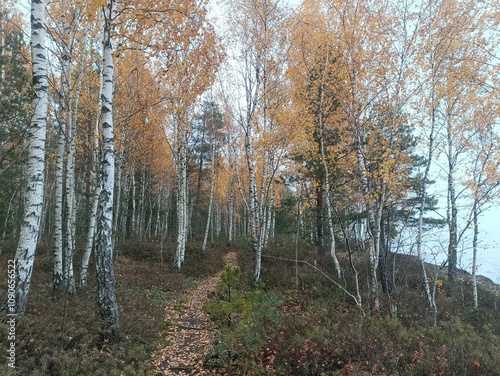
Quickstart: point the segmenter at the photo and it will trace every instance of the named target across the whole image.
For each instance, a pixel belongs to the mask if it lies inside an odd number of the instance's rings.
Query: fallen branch
[[[188,330],[214,330],[217,328],[209,327],[194,327],[182,325],[182,324],[169,323],[166,325],[170,326],[174,326],[177,327],[181,329]]]
[[[318,272],[334,284],[349,296],[352,298],[363,315],[364,317],[364,312],[361,304],[356,297],[348,291],[345,287],[341,285],[336,281],[320,269],[307,261],[303,260],[298,260],[286,258],[278,257],[267,255],[262,255],[263,258],[276,259],[274,260],[286,261],[305,264],[312,268]]]

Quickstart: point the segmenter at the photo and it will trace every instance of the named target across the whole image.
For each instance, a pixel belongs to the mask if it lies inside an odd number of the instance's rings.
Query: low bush
[[[266,331],[270,325],[278,321],[279,317],[276,309],[280,303],[276,294],[256,290],[243,292],[238,289],[238,285],[240,277],[240,268],[226,265],[221,275],[222,284],[212,300],[205,304],[204,309],[218,325],[217,339],[213,351],[207,354],[207,367],[224,369],[229,374],[233,368],[241,370],[245,373],[260,374],[271,372],[274,366],[273,355],[267,347],[267,353],[263,353],[263,347],[267,342]]]

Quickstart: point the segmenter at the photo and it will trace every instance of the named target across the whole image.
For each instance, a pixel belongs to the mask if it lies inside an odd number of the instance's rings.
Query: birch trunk
[[[315,218],[316,222],[315,235],[315,244],[318,254],[322,255],[325,251],[324,236],[323,228],[324,224],[324,197],[325,193],[324,183],[324,179],[320,179],[317,185],[315,190],[316,196],[316,213]]]
[[[275,193],[273,184],[271,182],[270,195],[270,199],[269,206],[267,212],[266,222],[265,229],[265,237],[263,246],[263,250],[267,250],[268,248],[269,241],[272,237],[272,227],[273,215],[275,207]]]
[[[7,292],[3,309],[9,314],[25,314],[27,300],[31,279],[40,225],[41,213],[43,208],[44,194],[44,169],[47,113],[48,101],[48,82],[46,68],[45,33],[45,6],[43,0],[32,0],[31,5],[31,44],[33,93],[32,106],[33,112],[28,133],[29,140],[28,149],[27,183],[23,219],[20,232],[18,245],[15,256],[15,275],[14,302]]]
[[[97,213],[101,188],[101,186],[97,180],[92,197],[92,204],[90,214],[89,228],[88,228],[86,245],[82,259],[82,262],[80,270],[79,287],[84,289],[87,285],[88,279],[88,269],[94,243],[96,231]]]
[[[261,261],[263,249],[267,241],[269,223],[267,219],[270,215],[269,208],[269,191],[274,172],[272,159],[275,151],[263,143],[258,145],[266,149],[259,160],[255,149],[258,139],[263,140],[267,136],[273,139],[272,124],[274,112],[281,104],[273,102],[276,89],[276,81],[281,80],[280,71],[282,65],[276,61],[277,51],[283,49],[275,30],[280,30],[283,13],[279,3],[265,0],[246,4],[236,4],[236,9],[239,13],[233,20],[234,36],[240,43],[241,78],[245,94],[244,107],[237,105],[239,116],[238,122],[244,132],[245,153],[248,171],[248,204],[246,208],[249,216],[248,221],[254,257],[254,282],[258,282],[261,274]],[[260,191],[258,191],[257,181],[258,171],[260,180]],[[257,171],[257,160],[261,169]]]
[[[268,151],[266,151],[264,155],[268,163],[264,161],[262,167],[261,181],[260,188],[260,197],[257,205],[258,207],[258,220],[259,224],[258,239],[259,240],[258,247],[261,254],[264,249],[267,242],[266,236],[267,234],[267,220],[269,213],[267,202],[268,200],[268,195],[267,184],[269,180],[269,164],[271,163],[271,159]],[[265,131],[267,122],[266,115],[265,106],[263,106],[263,131]],[[265,87],[266,80],[264,74],[263,87]]]
[[[103,43],[102,96],[102,106],[101,111],[103,152],[102,159],[102,188],[100,196],[100,214],[96,250],[96,271],[98,314],[104,331],[111,331],[112,335],[118,335],[119,327],[118,307],[115,292],[115,277],[113,267],[113,249],[112,245],[113,215],[114,173],[115,162],[114,157],[113,101],[113,77],[114,69],[112,57],[111,32],[115,1],[108,0],[104,23]]]
[[[437,324],[437,307],[433,292],[431,290],[428,276],[427,275],[427,271],[422,253],[422,244],[423,222],[425,203],[425,187],[422,190],[422,196],[420,200],[420,205],[418,217],[417,240],[417,256],[420,262],[422,270],[422,276],[424,281],[424,285],[425,295],[427,297],[427,301],[431,310],[433,325],[436,326]],[[426,171],[428,168],[426,165]],[[424,176],[428,175],[426,173]],[[425,179],[424,182],[425,185]]]
[[[215,141],[213,138],[211,146],[211,161],[210,159],[211,166],[210,189],[208,210],[206,226],[202,245],[201,254],[202,259],[205,259],[206,255],[206,247],[208,239],[209,232],[211,219],[212,216],[213,200],[215,184]]]
[[[53,281],[53,290],[58,291],[62,289],[63,285],[63,179],[64,161],[65,137],[63,129],[63,123],[59,124],[58,139],[58,145],[56,161],[55,192],[55,207],[54,230],[54,258]]]
[[[362,149],[362,142],[361,137],[358,133],[356,142],[357,142],[356,148],[357,160],[360,171],[360,175],[361,183],[365,199],[367,215],[367,223],[366,230],[368,237],[368,245],[370,265],[370,277],[369,281],[370,285],[372,302],[372,311],[379,311],[378,280],[377,275],[379,258],[380,236],[380,218],[377,214],[381,214],[380,198],[376,199],[376,203],[370,202],[370,192],[368,172],[365,166],[365,161]]]
[[[420,261],[424,283],[424,288],[429,306],[432,312],[434,325],[436,325],[437,315],[437,308],[434,297],[431,291],[428,277],[422,252],[423,219],[426,200],[426,190],[425,185],[428,179],[432,155],[433,141],[433,136],[431,132],[430,144],[427,161],[422,183],[420,203],[418,214],[418,222],[416,243],[417,251],[417,256]]]
[[[185,253],[185,248],[187,237],[187,178],[187,152],[185,143],[186,137],[183,130],[178,131],[183,134],[178,138],[178,145],[176,149],[177,153],[176,163],[177,197],[178,232],[176,254],[174,262],[174,267],[178,270],[180,270],[184,261]]]
[[[455,164],[453,152],[453,141],[451,125],[451,121],[449,118],[447,122],[448,164],[448,218],[447,218],[449,234],[448,257],[448,276],[450,280],[453,280],[456,274],[458,237],[457,229],[457,216],[458,212],[457,207],[457,198],[455,192]]]
[[[144,235],[145,227],[145,205],[146,207],[145,196],[146,185],[145,181],[146,177],[144,167],[141,173],[141,180],[140,185],[141,191],[140,193],[137,214],[138,216],[136,221],[137,227],[136,234],[141,241]]]
[[[88,279],[88,270],[90,258],[94,244],[96,232],[97,214],[101,189],[101,183],[98,175],[99,165],[99,131],[100,119],[97,118],[93,134],[93,143],[92,166],[90,174],[90,183],[93,187],[92,201],[89,216],[89,228],[88,228],[86,244],[83,256],[80,270],[79,287],[84,289],[87,285]],[[102,99],[100,94],[99,96],[99,108],[102,108]],[[102,74],[100,78],[101,82],[100,93],[102,95]],[[114,227],[116,230],[116,220]]]
[[[215,225],[214,223],[215,231],[215,235],[217,239],[219,239],[221,235],[223,226],[222,225],[223,221],[223,217],[222,210],[219,200],[216,200],[214,205],[215,207]],[[217,183],[214,191],[214,195],[217,190],[218,192]],[[218,174],[216,171],[216,176],[218,179]]]
[[[332,206],[331,199],[329,194],[327,194],[327,204],[328,226],[329,230],[331,239],[330,250],[330,254],[333,260],[338,279],[341,279],[342,275],[342,271],[336,253],[335,231],[334,230],[333,219]],[[329,184],[327,181],[327,193],[329,190]]]
[[[136,232],[136,188],[135,171],[131,171],[131,186],[130,191],[131,197],[132,211],[130,217],[131,215],[131,223],[129,235],[133,236]]]
[[[62,56],[58,57],[61,64],[61,80],[59,97],[61,98],[60,105],[58,136],[58,145],[56,161],[55,193],[54,234],[54,259],[53,282],[53,292],[61,290],[66,283],[65,269],[63,252],[64,244],[64,239],[67,234],[63,233],[63,225],[65,213],[63,209],[64,201],[64,185],[65,155],[68,126],[67,121],[69,114],[69,83],[70,69],[68,55],[68,44],[64,34],[67,27],[65,13],[66,3],[62,2],[62,13],[60,25],[61,35],[60,47]]]
[[[115,195],[115,199],[114,222],[114,226],[115,232],[124,232],[124,227],[120,225],[121,211],[121,203],[122,189],[123,181],[122,183],[123,175],[123,169],[122,165],[123,155],[123,149],[118,154],[115,159],[115,165],[117,169],[117,179],[116,183],[117,191]],[[97,141],[97,149],[98,147],[98,139]]]
[[[64,265],[65,273],[65,285],[69,293],[74,293],[76,289],[73,266],[73,259],[75,247],[74,239],[75,235],[76,219],[76,206],[75,183],[75,150],[76,128],[76,122],[78,107],[78,100],[80,93],[81,78],[82,72],[82,67],[80,67],[79,76],[77,84],[77,88],[75,95],[74,102],[71,101],[71,95],[68,95],[68,101],[73,104],[70,109],[67,136],[68,141],[66,171],[66,245]],[[68,83],[70,72],[68,69]]]
[[[475,197],[473,208],[473,232],[474,230],[473,239],[473,244],[472,242],[473,249],[472,272],[472,280],[473,296],[473,300],[474,308],[478,310],[478,301],[477,278],[477,250],[479,230],[478,217],[478,209],[477,200]],[[477,192],[474,196],[477,197]]]
[[[182,222],[181,234],[182,240],[180,246],[179,252],[180,258],[182,264],[184,263],[185,255],[185,248],[187,240],[188,218],[188,201],[187,196],[188,192],[187,175],[187,150],[185,146],[183,148],[183,154],[181,167],[182,191],[182,200],[181,204],[182,218]]]
[[[157,208],[155,222],[153,234],[154,239],[155,237],[156,239],[158,235],[160,230],[160,222],[161,224],[160,217],[160,212],[162,207],[161,202],[162,202],[161,197],[162,196],[161,191],[158,192],[157,203]]]
[[[321,87],[320,96],[319,127],[320,135],[319,139],[320,147],[320,154],[321,160],[324,170],[324,182],[326,190],[326,201],[328,221],[327,222],[330,234],[330,254],[334,262],[336,272],[339,279],[342,277],[342,273],[338,259],[336,255],[336,251],[335,234],[333,222],[333,213],[330,192],[329,171],[328,164],[326,160],[326,152],[324,142],[324,125],[323,118],[321,110],[323,106],[324,96],[324,92],[323,87]],[[321,222],[321,227],[323,225]]]
[[[233,242],[234,224],[234,193],[232,189],[231,189],[229,194],[228,211],[228,246],[231,246]]]
[[[250,203],[249,208],[249,214],[250,236],[251,234],[253,252],[255,263],[254,280],[256,283],[260,279],[261,267],[261,249],[259,246],[259,235],[258,231],[260,230],[259,216],[259,212],[256,188],[256,162],[253,155],[252,136],[252,126],[248,125],[247,131],[245,137],[245,144],[249,174],[249,199]]]

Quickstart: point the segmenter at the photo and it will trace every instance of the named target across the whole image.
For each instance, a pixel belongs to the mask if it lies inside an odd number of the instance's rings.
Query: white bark
[[[325,125],[323,119],[323,115],[324,89],[322,84],[320,92],[319,128],[320,132],[319,138],[321,159],[323,166],[325,175],[326,201],[328,220],[328,226],[330,234],[330,254],[334,262],[336,272],[339,279],[342,277],[342,273],[338,259],[336,255],[336,251],[335,234],[333,222],[333,212],[330,191],[329,170],[326,158],[326,152],[324,142],[324,129]],[[323,74],[326,75],[326,67]],[[327,61],[329,56],[327,53]]]
[[[450,118],[448,118],[446,123],[447,159],[448,164],[447,177],[448,190],[447,194],[448,198],[447,219],[449,234],[448,257],[448,276],[450,280],[454,279],[456,273],[457,261],[457,248],[458,244],[457,229],[457,218],[458,214],[457,197],[455,190],[455,163],[458,154],[454,150],[454,140],[453,129]]]
[[[328,176],[326,180],[327,200],[327,205],[328,225],[331,241],[330,254],[334,262],[335,269],[337,274],[337,278],[341,279],[342,275],[342,271],[338,259],[336,255],[336,249],[335,234],[333,222],[332,204],[331,199],[329,192],[330,188],[328,180]]]
[[[160,228],[161,222],[160,218],[160,213],[162,205],[162,199],[161,201],[162,196],[162,192],[160,191],[158,192],[157,201],[157,207],[155,223],[154,227],[153,236],[155,238],[158,236]]]
[[[282,67],[280,53],[284,48],[283,37],[275,32],[280,29],[284,14],[280,2],[269,0],[264,0],[247,4],[233,3],[238,14],[232,19],[233,25],[233,35],[239,46],[238,54],[240,81],[243,85],[243,90],[245,96],[244,103],[235,103],[234,107],[238,115],[238,123],[244,133],[245,154],[248,171],[248,199],[246,200],[238,178],[238,185],[248,213],[248,225],[252,243],[254,262],[254,283],[260,280],[262,252],[269,238],[272,213],[269,206],[271,184],[275,166],[273,160],[275,153],[272,146],[261,144],[265,149],[258,159],[257,140],[265,138],[260,135],[268,136],[273,140],[273,122],[276,111],[283,103],[275,100],[274,94],[278,91],[276,82],[281,80]],[[260,183],[256,182],[258,176]]]
[[[92,198],[92,204],[90,212],[89,225],[86,244],[83,256],[80,270],[79,287],[83,288],[87,286],[88,278],[88,269],[91,255],[94,243],[96,231],[97,215],[101,187],[98,181],[96,181]]]
[[[74,100],[72,102],[72,97],[69,93],[70,89],[68,85],[68,102],[71,103],[67,133],[68,146],[67,144],[66,172],[66,244],[64,264],[64,274],[66,287],[70,293],[74,293],[76,289],[73,266],[73,258],[75,247],[76,207],[75,180],[75,153],[76,131],[76,123],[78,108],[78,102],[80,91],[82,72],[83,67],[80,65]],[[70,71],[68,69],[67,73],[69,82]]]
[[[494,166],[497,171],[499,163],[497,151],[497,137],[490,138],[487,145],[481,145],[477,153],[482,155],[476,157],[477,161],[472,171],[473,197],[473,204],[470,216],[473,217],[467,222],[472,224],[473,231],[472,248],[472,282],[473,304],[475,309],[478,309],[477,258],[479,239],[479,216],[485,209],[485,205],[493,199],[498,196],[498,188],[500,184],[496,176],[489,176],[488,169]],[[490,134],[486,136],[489,138],[493,135]],[[485,141],[481,140],[481,143]]]
[[[207,218],[207,220],[204,237],[202,245],[201,254],[203,260],[206,256],[206,248],[209,232],[212,214],[213,202],[215,183],[215,138],[213,136],[211,146],[211,158],[210,162],[211,168],[210,187],[209,204]]]
[[[145,211],[146,203],[145,197],[146,185],[146,178],[145,169],[143,166],[141,176],[141,192],[139,201],[138,218],[136,222],[138,227],[137,232],[138,238],[142,240],[143,238],[146,227],[145,219],[146,215]]]
[[[114,154],[113,104],[113,77],[114,69],[112,55],[111,35],[115,1],[108,0],[104,22],[103,45],[103,67],[102,74],[103,78],[102,97],[102,106],[101,111],[103,152],[102,159],[102,188],[100,198],[100,214],[96,250],[96,258],[97,300],[99,309],[98,313],[104,329],[110,329],[113,334],[117,334],[119,327],[118,307],[115,294],[115,277],[113,267],[113,249],[112,242],[114,179],[114,169],[115,165]]]
[[[273,238],[272,230],[274,214],[275,206],[275,193],[273,184],[271,182],[270,193],[270,199],[269,206],[267,212],[264,240],[263,248],[265,251],[268,247],[269,240]]]
[[[254,282],[258,282],[260,278],[262,250],[259,243],[259,234],[261,229],[259,204],[257,196],[256,169],[256,159],[254,151],[254,116],[260,96],[260,89],[261,79],[259,71],[261,62],[253,61],[249,51],[245,50],[245,60],[247,72],[245,72],[246,112],[243,117],[242,123],[245,133],[245,152],[249,176],[248,180],[249,202],[248,210],[249,216],[249,225],[255,264],[254,275]],[[246,45],[245,48],[252,49]]]
[[[477,203],[474,201],[473,216],[473,228],[474,232],[473,239],[473,251],[472,274],[473,299],[474,308],[477,309],[478,307],[478,301],[477,278],[477,250],[479,230],[478,217]]]
[[[434,326],[437,326],[437,307],[434,294],[431,290],[423,257],[422,250],[423,220],[427,196],[426,187],[427,182],[429,179],[429,174],[433,157],[434,149],[434,143],[436,120],[435,93],[435,78],[433,74],[432,78],[431,93],[432,108],[431,109],[430,124],[429,143],[424,174],[422,178],[422,186],[420,192],[420,200],[417,233],[416,243],[417,249],[417,256],[421,264],[422,273],[424,281],[424,287],[428,303],[432,313]]]
[[[233,241],[234,227],[234,211],[235,213],[234,204],[235,199],[234,197],[234,193],[232,189],[232,187],[229,193],[228,212],[228,245],[232,245]]]
[[[75,284],[73,270],[73,263],[76,211],[75,176],[75,147],[77,114],[83,71],[83,54],[79,64],[78,77],[74,94],[73,95],[71,82],[72,70],[71,59],[75,36],[75,24],[68,25],[66,17],[67,11],[66,7],[67,3],[63,1],[61,7],[61,19],[59,31],[59,49],[60,53],[59,60],[61,64],[61,86],[59,94],[61,98],[59,120],[59,134],[56,181],[55,235],[55,251],[53,283],[55,291],[61,287],[61,263],[62,265],[62,283],[70,293],[75,293]],[[62,191],[64,184],[64,175],[66,179],[64,196]],[[66,152],[66,164],[64,170],[64,152]],[[62,209],[62,203],[65,203],[65,210]],[[64,255],[61,253],[64,244]],[[66,233],[62,233],[64,227]],[[79,18],[75,15],[74,19]],[[65,226],[62,225],[65,220]]]
[[[33,95],[32,106],[33,112],[28,133],[29,139],[28,151],[27,186],[23,218],[20,232],[19,241],[15,257],[15,301],[13,306],[9,305],[7,295],[4,304],[4,310],[10,314],[24,314],[30,285],[40,225],[40,220],[43,207],[44,195],[44,169],[47,113],[48,99],[48,84],[46,68],[45,33],[45,6],[43,0],[32,0],[31,5],[31,40]]]
[[[187,149],[186,145],[187,141],[187,135],[185,134],[185,130],[179,129],[177,131],[177,142],[175,162],[176,168],[177,194],[177,209],[178,227],[176,255],[175,254],[174,267],[178,270],[180,270],[183,264],[185,255],[185,249],[187,237],[187,228],[188,224],[187,217],[188,213],[187,196]]]
[[[55,192],[55,207],[54,230],[54,259],[53,282],[53,288],[55,291],[61,289],[63,285],[63,203],[63,180],[65,137],[62,122],[59,126],[58,137],[58,147],[56,161]]]
[[[370,265],[370,283],[372,303],[372,308],[375,312],[379,310],[378,281],[377,275],[380,249],[380,222],[383,198],[376,198],[375,202],[371,202],[369,197],[371,193],[370,188],[368,172],[365,166],[365,160],[362,149],[362,136],[358,134],[356,142],[356,150],[357,160],[360,171],[360,175],[361,183],[365,199],[367,215],[367,224],[366,229],[368,237],[368,245]],[[360,131],[356,129],[354,130],[359,133]]]
[[[120,225],[121,211],[120,213],[121,206],[122,184],[123,184],[122,180],[123,170],[122,166],[123,154],[123,149],[118,154],[115,159],[115,166],[117,170],[116,175],[117,179],[116,183],[117,191],[115,194],[115,203],[114,220],[114,224],[115,232],[119,232],[123,233],[124,231],[123,226]]]
[[[270,152],[266,149],[265,156],[265,160],[263,163],[262,168],[260,190],[260,196],[258,204],[258,219],[260,226],[258,234],[258,241],[259,239],[258,247],[261,253],[264,251],[267,243],[267,236],[268,234],[267,229],[269,214],[269,208],[267,203],[268,199],[268,183],[271,184],[269,180],[269,171],[271,170],[272,156]],[[264,104],[263,117],[263,130],[265,130],[267,125],[267,117]],[[266,79],[264,74],[263,86],[265,87]]]
[[[131,196],[132,207],[131,220],[131,224],[130,235],[135,235],[136,233],[136,189],[135,172],[136,171],[132,170],[131,175],[131,190],[130,188]]]
[[[220,238],[222,231],[222,224],[223,222],[222,209],[218,199],[214,204],[215,208],[215,225],[214,223],[215,231],[215,237]],[[215,187],[215,191],[218,191],[217,187],[216,189]],[[216,177],[218,178],[218,174],[217,173]]]
[[[262,250],[259,246],[259,242],[260,222],[257,196],[256,177],[256,163],[253,151],[252,138],[252,125],[248,123],[245,138],[245,145],[248,169],[249,171],[249,192],[250,200],[249,210],[250,234],[251,236],[253,249],[255,266],[254,273],[254,281],[258,282],[260,278]]]
[[[100,120],[98,117],[97,119],[93,133],[93,152],[92,156],[93,158],[90,179],[90,183],[93,187],[92,201],[89,216],[89,226],[87,234],[86,246],[85,247],[80,270],[79,287],[83,288],[87,286],[88,278],[88,269],[90,258],[94,244],[97,226],[97,213],[101,189],[101,183],[98,175],[99,167],[99,130]],[[99,108],[102,108],[102,102],[101,95],[99,95]],[[100,78],[101,82],[100,89],[100,94],[102,94],[102,74]]]
[[[60,40],[60,54],[59,60],[61,63],[61,70],[59,99],[61,98],[60,105],[58,135],[58,145],[56,161],[55,194],[54,242],[54,259],[53,282],[53,290],[56,291],[61,289],[65,283],[66,279],[64,273],[65,272],[63,252],[65,234],[63,234],[64,210],[63,211],[64,195],[64,173],[65,163],[64,165],[68,126],[67,122],[69,113],[69,75],[70,77],[67,44],[65,40]],[[63,2],[61,11],[60,34],[62,37],[67,27],[65,14],[66,4],[67,3]]]

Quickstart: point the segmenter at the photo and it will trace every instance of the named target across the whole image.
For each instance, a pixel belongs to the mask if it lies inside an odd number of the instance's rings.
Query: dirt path
[[[165,319],[168,325],[167,331],[164,337],[164,347],[153,356],[153,363],[158,373],[165,375],[204,375],[212,373],[203,369],[204,356],[213,344],[215,331],[208,316],[202,308],[208,297],[209,293],[215,291],[221,281],[219,273],[201,282],[197,288],[190,293],[186,301],[182,302],[178,301],[166,308],[166,315]],[[237,265],[237,252],[231,251],[223,257],[226,264]]]

